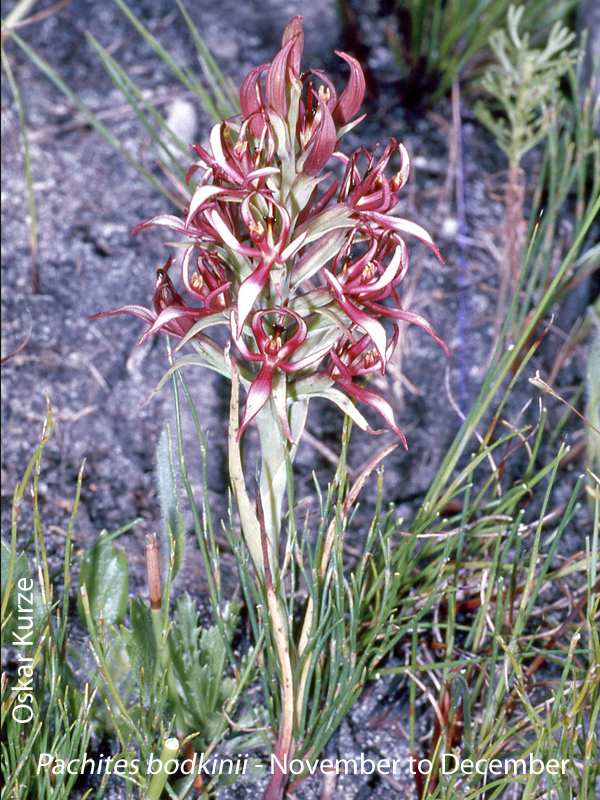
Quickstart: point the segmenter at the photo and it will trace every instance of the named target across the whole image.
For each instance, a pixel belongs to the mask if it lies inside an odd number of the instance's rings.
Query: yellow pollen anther
[[[377,269],[376,265],[372,262],[368,262],[365,266],[362,271],[362,276],[365,280],[369,281],[373,279],[377,273]]]
[[[390,187],[394,192],[398,190],[403,181],[403,172],[401,168],[394,176],[390,182]]]
[[[239,140],[236,144],[233,149],[236,156],[241,156],[245,154],[248,149],[248,141],[245,139]]]
[[[372,349],[365,354],[364,361],[366,368],[370,368],[376,364],[379,359],[379,355],[376,350],[377,349]]]
[[[204,279],[200,276],[198,272],[194,272],[191,278],[190,283],[193,288],[197,291],[200,291],[204,285]]]
[[[330,101],[331,93],[330,88],[323,85],[321,85],[318,90],[318,96],[326,102]]]
[[[276,335],[275,337],[271,336],[268,339],[265,345],[265,352],[267,355],[274,356],[278,354],[280,350],[282,345],[282,341],[280,336]]]

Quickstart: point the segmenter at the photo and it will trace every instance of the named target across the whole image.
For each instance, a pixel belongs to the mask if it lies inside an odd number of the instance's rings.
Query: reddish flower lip
[[[188,222],[195,212],[211,194],[224,193],[230,196],[234,196],[244,189],[256,189],[266,177],[279,173],[279,168],[269,165],[272,159],[272,154],[267,156],[265,164],[261,165],[260,160],[253,156],[244,137],[245,131],[251,123],[247,118],[240,127],[238,144],[234,145],[228,132],[229,124],[215,125],[211,131],[210,138],[211,153],[199,145],[195,145],[194,149],[200,159],[200,163],[193,165],[189,170],[186,178],[187,184],[196,171],[204,169],[204,173],[196,190],[188,214]],[[215,186],[211,181],[227,181],[230,186]],[[203,192],[207,192],[207,197],[203,197]]]
[[[381,360],[381,367],[382,375],[385,371],[385,366],[387,362],[386,351],[386,337],[384,328],[378,320],[372,315],[365,312],[354,303],[346,297],[342,286],[336,277],[326,269],[323,274],[330,285],[335,296],[337,302],[353,323],[359,327],[370,336]]]
[[[355,383],[353,377],[369,375],[378,369],[380,357],[378,352],[367,351],[368,346],[373,343],[369,335],[365,335],[359,341],[349,345],[345,343],[339,350],[339,354],[332,350],[330,357],[329,373],[335,382],[349,395],[359,401],[368,405],[380,414],[388,424],[391,430],[399,436],[405,449],[408,449],[406,437],[397,424],[392,406],[387,400],[377,393]],[[396,325],[394,335],[387,348],[387,356],[388,360],[395,348],[399,333]],[[371,429],[372,433],[382,433],[386,431],[375,431]]]
[[[225,270],[221,267],[218,255],[207,251],[202,251],[202,255],[198,255],[196,261],[197,271],[190,281],[189,272],[191,260],[197,245],[191,245],[186,250],[182,259],[182,279],[187,292],[192,297],[203,302],[205,307],[214,312],[223,311],[231,305],[231,290],[232,282],[226,279]],[[194,277],[198,278],[195,282]]]
[[[402,239],[393,238],[390,233],[377,237],[370,228],[363,229],[359,224],[344,247],[334,259],[333,271],[343,288],[344,294],[365,304],[367,300],[380,300],[391,295],[394,287],[402,281],[408,268],[408,254],[406,246]],[[351,260],[351,253],[357,238],[364,238],[365,252],[354,260]],[[391,252],[392,256],[388,264],[384,267],[384,261]]]
[[[392,138],[377,162],[375,156],[378,145],[371,154],[363,147],[357,149],[353,155],[346,160],[346,171],[340,187],[340,201],[346,201],[353,208],[364,213],[377,210],[386,213],[394,207],[398,201],[396,194],[392,189],[385,173],[392,154],[396,147],[396,140]],[[362,177],[358,168],[358,162],[362,155],[367,158],[367,166]]]
[[[293,310],[283,307],[277,307],[255,312],[251,321],[251,328],[259,352],[251,351],[241,334],[235,338],[235,344],[245,360],[263,363],[258,375],[253,381],[249,390],[245,409],[238,436],[240,438],[248,424],[260,411],[271,395],[274,376],[277,369],[290,373],[298,372],[319,360],[328,352],[330,348],[315,352],[294,362],[288,360],[306,339],[308,330],[305,320]],[[274,316],[278,319],[273,328],[273,334],[266,335],[262,321],[269,316]],[[285,318],[291,319],[296,326],[295,332],[288,338],[282,338],[286,329]],[[291,437],[287,415],[281,418],[282,428],[290,441]],[[238,329],[236,322],[232,319],[231,326],[232,330]]]

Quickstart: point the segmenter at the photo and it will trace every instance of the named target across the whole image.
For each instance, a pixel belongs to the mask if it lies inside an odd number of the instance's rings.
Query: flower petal
[[[419,225],[409,220],[387,214],[383,214],[371,211],[368,215],[371,220],[383,228],[401,233],[407,233],[415,236],[425,243],[431,248],[442,264],[445,263],[438,248],[429,233]]]
[[[334,152],[337,136],[335,124],[330,111],[326,103],[321,96],[317,94],[316,97],[321,113],[321,118],[318,124],[317,129],[311,138],[311,142],[309,154],[302,166],[302,172],[306,175],[313,177],[319,174],[329,161]]]
[[[359,110],[362,104],[365,92],[365,81],[364,74],[359,62],[351,56],[341,51],[335,51],[337,55],[348,63],[351,71],[348,83],[339,100],[333,113],[333,117],[334,121],[338,127],[346,125],[355,115]]]
[[[228,291],[231,287],[232,283],[231,281],[227,281],[206,294],[204,301],[205,307],[210,310],[219,311],[223,310],[223,306],[227,307],[227,298],[223,298],[222,301],[221,306],[214,307],[215,300],[222,294]]]
[[[362,290],[363,287],[360,287],[359,294],[361,298],[380,293],[392,283],[399,273],[399,269],[402,265],[402,248],[397,246],[389,265],[384,270],[378,279],[364,286],[364,292]]]
[[[323,270],[323,274],[332,287],[338,303],[347,316],[366,333],[370,336],[377,351],[380,357],[382,366],[382,372],[384,371],[386,362],[387,339],[384,329],[380,322],[371,315],[361,310],[344,295],[342,286],[334,275],[327,270]]]
[[[280,373],[275,373],[272,388],[272,400],[284,435],[289,442],[292,442],[292,437],[287,410],[287,382],[284,376]]]
[[[238,441],[249,423],[259,412],[268,400],[271,393],[274,374],[276,367],[272,364],[264,363],[258,375],[252,383],[248,392],[246,404],[242,421],[238,435]]]
[[[299,371],[317,362],[331,352],[332,345],[327,345],[299,360],[294,362],[283,362],[278,365],[285,372],[291,373]]]
[[[202,309],[171,305],[163,309],[153,322],[151,326],[140,338],[138,344],[145,342],[151,335],[164,328],[168,328],[168,332],[177,336],[183,336],[193,324],[191,320],[206,316],[208,312]]]
[[[277,260],[282,263],[294,255],[303,245],[308,235],[308,229],[298,236],[284,248]]]
[[[393,188],[394,192],[400,191],[404,186],[408,180],[410,172],[410,159],[407,151],[404,145],[400,142],[398,149],[401,161],[399,170],[393,180]]]
[[[270,272],[274,260],[265,258],[260,263],[256,269],[241,283],[238,293],[238,318],[237,322],[238,326],[238,333],[241,332],[243,326],[256,300],[268,282]]]
[[[263,113],[265,108],[265,104],[260,85],[260,75],[269,67],[269,63],[253,68],[245,79],[240,90],[240,104],[243,117],[250,120],[249,125],[251,133],[257,138],[260,137],[264,127],[264,122]]]
[[[314,375],[304,376],[293,382],[289,386],[289,391],[295,398],[300,399],[315,397],[322,397],[334,403],[364,431],[369,430],[368,422],[350,398],[339,389],[335,385],[328,375],[320,372]]]
[[[151,325],[156,318],[156,315],[148,309],[144,307],[130,304],[115,309],[110,311],[100,312],[88,318],[89,321],[102,317],[120,315],[122,314],[135,316],[136,317]]]
[[[280,169],[276,167],[265,167],[250,171],[247,175],[244,180],[244,185],[250,184],[255,180],[277,174],[280,174]]]
[[[210,139],[211,149],[217,165],[233,183],[240,184],[243,180],[243,176],[235,164],[232,166],[231,158],[226,157],[223,147],[221,136],[223,124],[217,124],[211,129]]]
[[[299,38],[296,36],[289,40],[275,56],[267,72],[265,85],[267,101],[270,108],[276,112],[284,120],[287,113],[287,104],[286,91],[288,84],[288,72],[291,52],[297,45]]]
[[[224,244],[228,246],[231,250],[245,256],[256,257],[260,255],[259,251],[241,244],[235,237],[231,230],[228,227],[225,221],[217,210],[213,209],[209,214],[211,223],[221,238]]]
[[[338,102],[338,97],[336,89],[333,83],[323,71],[313,68],[309,68],[303,76],[304,81],[311,75],[316,76],[319,80],[323,82],[324,86],[328,91],[328,96],[327,103],[332,113]]]
[[[189,225],[191,220],[194,215],[207,200],[215,195],[224,192],[223,188],[211,185],[205,185],[197,188],[192,197],[189,208],[186,221],[186,226]]]
[[[276,309],[281,315],[290,317],[296,321],[297,329],[293,335],[283,344],[279,352],[279,360],[285,360],[304,342],[307,336],[307,325],[304,319],[296,312],[291,309],[281,307]]]
[[[428,333],[435,341],[441,345],[448,356],[450,355],[447,345],[435,331],[431,324],[423,317],[415,312],[388,307],[383,305],[369,302],[365,302],[365,306],[375,313],[411,323],[420,327]]]
[[[141,230],[155,226],[164,227],[182,234],[188,234],[193,227],[193,226],[188,227],[184,221],[173,215],[158,215],[134,227],[131,235],[133,235]]]
[[[399,436],[405,449],[408,450],[408,446],[406,438],[404,434],[397,424],[395,418],[393,409],[389,402],[378,394],[354,383],[343,380],[338,382],[341,387],[351,396],[360,401],[368,405],[380,414],[385,420],[393,432]],[[371,432],[378,433],[383,431],[373,431]]]

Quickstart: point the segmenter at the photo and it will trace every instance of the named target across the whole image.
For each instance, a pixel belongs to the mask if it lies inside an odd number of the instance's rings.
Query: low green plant
[[[600,123],[600,102],[594,102],[592,84],[582,88],[583,51],[579,51],[576,64],[570,66],[564,80],[566,84],[566,95],[558,111],[551,102],[545,113],[548,120],[540,169],[528,212],[526,242],[536,233],[526,269],[521,276],[519,297],[513,324],[515,331],[522,327],[528,314],[542,296],[550,282],[553,266],[560,256],[560,224],[564,221],[576,234],[600,193],[600,140],[596,132]],[[578,283],[589,279],[600,263],[600,246],[597,242],[598,220],[590,235],[555,292],[554,302],[564,301]]]
[[[436,546],[440,550],[447,536],[459,537],[447,568],[444,592],[434,617],[422,622],[413,637],[409,665],[382,669],[382,673],[405,676],[410,692],[411,750],[418,797],[450,800],[458,796],[475,799],[488,791],[493,798],[512,792],[521,799],[552,795],[579,800],[593,800],[599,777],[597,723],[600,704],[600,650],[596,623],[599,611],[600,585],[597,579],[597,533],[587,538],[585,554],[557,560],[558,547],[577,510],[580,479],[563,514],[548,514],[560,461],[564,454],[562,448],[553,460],[540,516],[526,525],[523,500],[515,502],[515,492],[508,492],[503,501],[481,506],[466,485],[462,517],[438,525],[429,536],[440,536]],[[417,702],[425,694],[432,707],[431,735],[425,748],[416,736]],[[552,759],[557,767],[553,776],[539,767]],[[520,767],[511,769],[506,759],[522,759]],[[486,545],[474,544],[473,537],[482,537]],[[479,765],[470,771],[467,761]]]
[[[506,211],[498,309],[498,320],[503,320],[508,297],[515,290],[521,271],[526,226],[524,215],[526,193],[525,176],[521,166],[524,155],[547,137],[552,129],[552,114],[556,120],[561,118],[564,101],[559,90],[559,80],[573,68],[576,53],[567,49],[575,40],[575,34],[559,23],[554,24],[544,48],[532,48],[530,34],[520,32],[526,6],[510,6],[507,15],[507,31],[498,28],[491,35],[489,41],[496,60],[488,69],[481,81],[481,86],[489,98],[475,106],[478,118],[493,134],[498,145],[508,157],[508,169],[504,191],[504,200]]]
[[[157,455],[160,499],[163,512],[163,550],[169,555],[166,569],[160,570],[158,543],[153,535],[146,536],[146,556],[150,603],[141,598],[127,600],[128,564],[123,550],[117,550],[106,533],[83,555],[79,584],[80,612],[89,632],[90,644],[97,667],[97,683],[107,714],[97,716],[97,723],[120,742],[120,753],[113,757],[125,759],[131,765],[126,776],[130,793],[137,784],[139,792],[150,791],[152,773],[149,765],[162,745],[173,735],[181,742],[181,754],[195,766],[168,778],[167,788],[176,787],[179,798],[198,788],[200,756],[206,761],[218,752],[223,757],[246,752],[264,741],[251,732],[261,708],[238,715],[239,698],[246,699],[246,689],[255,677],[256,650],[235,657],[231,643],[239,621],[239,605],[232,600],[214,608],[216,625],[202,629],[197,604],[186,592],[172,609],[171,588],[183,561],[184,529],[179,507],[170,436],[167,430],[159,442]],[[240,774],[227,772],[218,776],[219,785],[234,782]],[[217,777],[202,789],[213,791]],[[129,606],[128,621],[123,621]]]
[[[526,6],[511,6],[507,14],[507,30],[498,27],[489,37],[489,43],[497,62],[489,67],[481,81],[481,87],[492,99],[492,103],[480,104],[477,109],[478,117],[494,135],[498,145],[505,153],[509,162],[509,169],[517,169],[521,163],[524,155],[547,136],[551,123],[548,111],[551,105],[557,115],[561,113],[563,104],[561,97],[558,93],[559,81],[572,68],[576,55],[575,51],[566,49],[575,41],[575,35],[559,22],[554,25],[544,46],[540,48],[532,48],[530,34],[520,32]]]
[[[53,431],[51,410],[49,405],[41,443],[13,494],[11,542],[10,547],[2,541],[2,658],[11,647],[11,668],[2,673],[1,724],[2,728],[1,765],[3,784],[1,798],[16,800],[70,800],[78,776],[61,769],[61,762],[82,758],[88,749],[93,728],[93,703],[96,692],[93,680],[80,687],[73,674],[78,660],[72,649],[68,627],[70,602],[72,537],[81,488],[82,470],[79,474],[72,513],[65,540],[64,564],[59,574],[60,586],[56,587],[48,566],[45,531],[40,518],[39,495],[39,480],[44,450]],[[32,496],[32,534],[24,546],[19,545],[19,520],[22,504],[29,488]],[[27,536],[21,532],[21,541]]]
[[[201,751],[207,759],[228,733],[228,744],[221,749],[222,754],[251,750],[257,738],[247,733],[230,734],[239,697],[254,675],[254,662],[246,656],[236,666],[235,677],[228,677],[229,659],[234,660],[231,643],[239,617],[239,606],[229,601],[220,613],[221,626],[201,628],[195,601],[183,594],[170,619],[170,592],[176,569],[175,542],[166,516],[165,533],[171,556],[166,574],[165,592],[159,593],[158,610],[128,596],[129,570],[125,554],[113,541],[133,528],[133,523],[110,535],[105,531],[79,558],[78,609],[87,628],[93,661],[74,644],[76,627],[72,617],[72,573],[77,560],[73,554],[73,538],[84,467],[80,471],[60,572],[51,575],[46,554],[46,537],[39,510],[38,487],[44,452],[54,427],[49,405],[42,441],[15,492],[13,502],[11,547],[2,542],[2,655],[13,654],[2,677],[2,798],[24,800],[67,800],[73,796],[79,775],[98,770],[96,787],[85,791],[82,797],[102,797],[111,774],[102,768],[102,757],[91,752],[92,735],[117,737],[118,752],[110,754],[113,761],[122,763],[129,797],[137,785],[141,794],[151,796],[147,765],[174,730],[188,759]],[[33,536],[23,546],[18,527],[21,505],[28,487],[33,497]],[[175,498],[172,473],[158,470],[167,484],[160,487],[166,509]],[[251,719],[240,716],[236,724],[242,728],[256,719],[256,710]],[[191,790],[197,775],[194,771],[180,797]],[[88,767],[69,771],[67,764],[81,764],[88,757]],[[164,436],[159,447],[159,458],[167,457]],[[238,778],[224,775],[220,784]]]

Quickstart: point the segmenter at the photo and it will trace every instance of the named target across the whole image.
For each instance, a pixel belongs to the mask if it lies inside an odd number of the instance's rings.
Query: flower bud
[[[156,539],[152,534],[146,534],[146,563],[150,602],[151,610],[155,611],[160,610],[162,606],[161,587],[160,571],[158,547]]]

